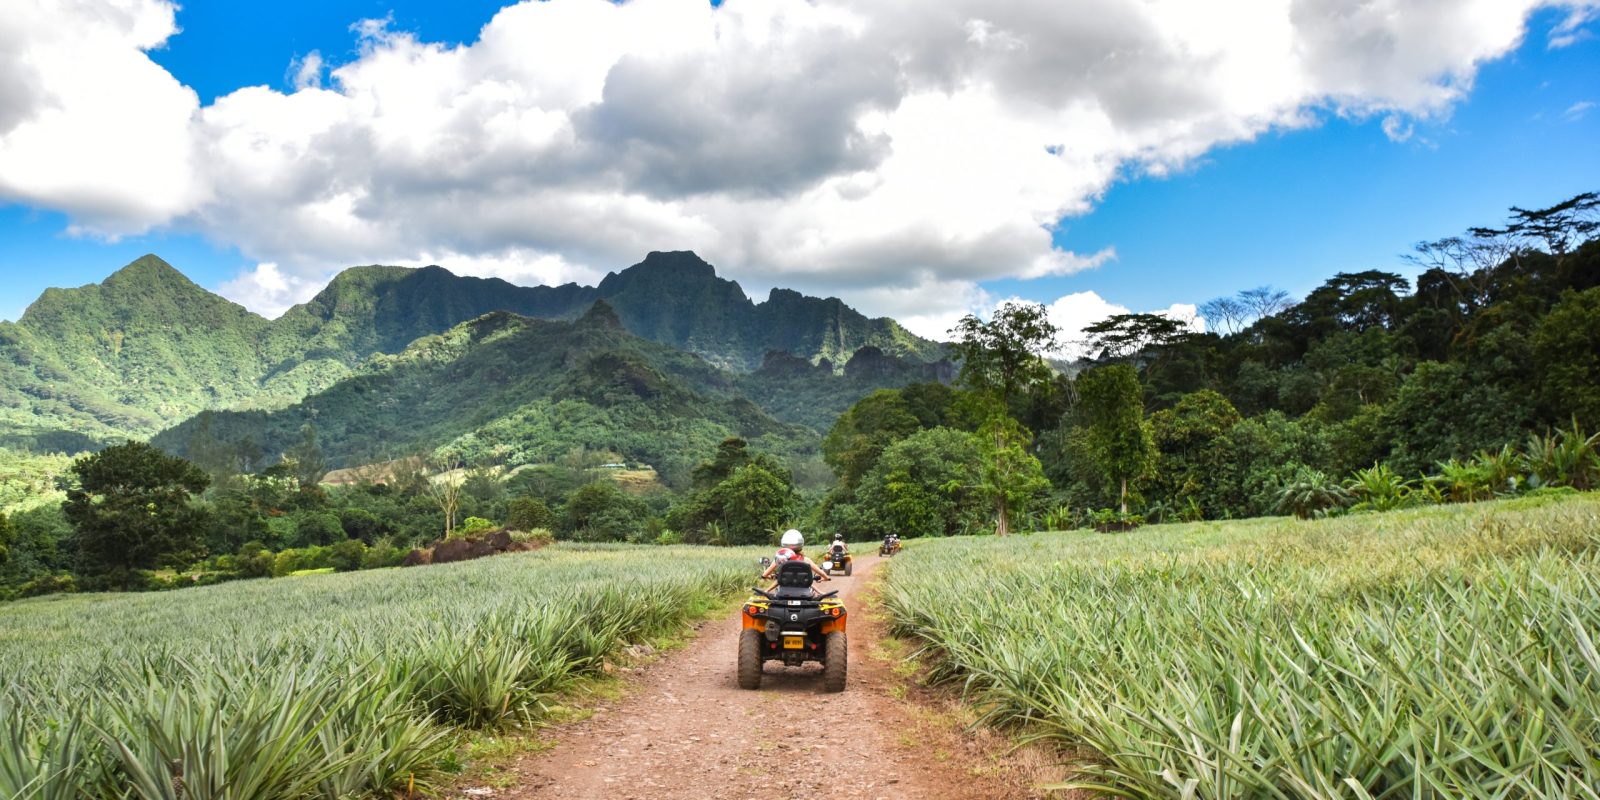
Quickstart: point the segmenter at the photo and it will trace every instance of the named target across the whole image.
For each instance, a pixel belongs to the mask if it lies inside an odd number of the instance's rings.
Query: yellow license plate
[[[805,645],[805,641],[804,637],[798,636],[785,636],[783,645],[784,649],[804,649]]]

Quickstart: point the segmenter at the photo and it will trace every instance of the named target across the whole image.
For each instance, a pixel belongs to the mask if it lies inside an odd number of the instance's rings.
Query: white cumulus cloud
[[[1094,291],[1083,291],[1063,296],[1045,305],[1047,317],[1059,330],[1058,340],[1062,346],[1059,355],[1068,358],[1090,355],[1085,346],[1085,328],[1116,315],[1133,313],[1130,308],[1106,300]],[[1185,322],[1189,329],[1197,333],[1206,331],[1205,320],[1199,316],[1196,306],[1191,304],[1174,304],[1165,309],[1142,311]]]
[[[276,317],[292,306],[310,299],[321,286],[320,282],[285,273],[277,264],[267,262],[243,270],[233,279],[222,284],[218,289],[221,295],[268,317]]]
[[[985,302],[981,281],[1063,275],[1108,262],[1115,251],[1076,252],[1054,241],[1060,220],[1089,212],[1115,180],[1178,169],[1214,148],[1336,115],[1381,119],[1385,135],[1404,141],[1416,120],[1442,119],[1470,90],[1479,66],[1516,48],[1535,8],[1562,8],[1550,45],[1581,35],[1596,6],[1589,0],[1233,0],[1208,4],[1184,0],[728,0],[717,8],[701,0],[551,0],[506,6],[467,45],[432,44],[383,20],[352,21],[359,52],[346,63],[330,64],[316,51],[291,62],[282,88],[244,87],[207,105],[146,56],[177,32],[180,19],[171,0],[13,0],[0,20],[0,199],[67,212],[76,231],[109,237],[167,227],[235,246],[259,265],[229,284],[230,296],[267,312],[352,263],[439,263],[456,271],[542,281],[585,278],[635,262],[648,250],[693,249],[747,284],[820,287],[874,313],[895,313],[926,334]]]

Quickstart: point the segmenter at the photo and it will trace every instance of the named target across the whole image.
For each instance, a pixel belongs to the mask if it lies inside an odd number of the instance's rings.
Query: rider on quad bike
[[[776,579],[776,588],[765,590],[753,587],[753,594],[743,607],[737,665],[738,686],[743,689],[760,689],[765,661],[781,661],[785,666],[798,667],[810,662],[822,662],[821,675],[825,692],[839,692],[845,689],[848,660],[846,635],[847,613],[836,591],[818,593],[813,585],[816,579],[830,579],[803,555],[773,565],[767,572]],[[802,545],[798,532],[791,531],[784,538],[784,544],[797,551]]]
[[[775,575],[787,561],[798,561],[808,565],[811,571],[816,578],[824,581],[831,580],[829,575],[803,554],[804,539],[802,534],[796,529],[790,529],[783,534],[780,541],[782,548],[778,552],[778,558],[762,574],[762,580],[775,580]],[[774,590],[777,584],[768,587],[768,591]],[[785,550],[790,551],[786,557]]]

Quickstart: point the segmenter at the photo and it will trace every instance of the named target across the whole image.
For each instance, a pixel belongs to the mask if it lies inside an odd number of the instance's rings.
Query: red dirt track
[[[760,691],[740,690],[734,681],[739,620],[735,617],[704,624],[689,645],[632,674],[626,696],[599,709],[592,718],[544,732],[559,744],[510,766],[523,778],[520,785],[495,797],[642,800],[736,800],[926,798],[933,800],[1005,800],[1043,796],[1029,786],[995,736],[964,735],[959,726],[913,702],[899,699],[890,690],[909,684],[892,669],[897,661],[879,649],[884,627],[861,598],[879,560],[876,556],[857,557],[854,577],[837,577],[823,589],[839,588],[850,614],[849,682],[843,694],[823,693],[819,664],[793,669],[768,661]]]

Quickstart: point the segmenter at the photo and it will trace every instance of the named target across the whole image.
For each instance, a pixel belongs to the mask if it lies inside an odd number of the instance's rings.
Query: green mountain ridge
[[[637,265],[607,275],[598,286],[517,286],[501,280],[457,276],[442,268],[355,267],[342,272],[312,299],[269,321],[198,286],[157,256],[144,256],[95,285],[46,291],[16,323],[0,323],[0,445],[71,452],[125,436],[145,437],[208,409],[267,410],[284,407],[334,385],[375,355],[399,353],[413,342],[498,310],[539,319],[574,320],[604,298],[623,327],[645,338],[683,350],[736,373],[755,373],[772,350],[783,351],[817,364],[844,364],[861,347],[902,359],[910,367],[944,358],[944,346],[915,337],[889,318],[869,319],[834,298],[820,299],[775,289],[766,303],[753,303],[734,282],[717,277],[713,267],[690,252],[652,253]],[[803,421],[815,425],[823,420],[811,413]]]

